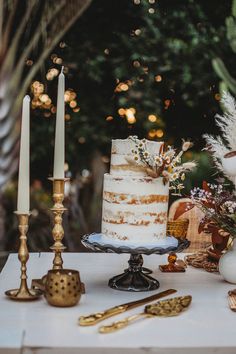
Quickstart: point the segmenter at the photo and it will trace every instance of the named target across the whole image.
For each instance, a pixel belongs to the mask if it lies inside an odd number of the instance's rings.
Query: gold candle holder
[[[189,220],[187,219],[180,219],[176,220],[168,220],[167,225],[167,235],[170,235],[175,237],[176,238],[181,240],[186,239],[189,224]],[[185,272],[186,264],[182,261],[178,260],[176,253],[172,252],[171,252],[168,257],[168,264],[162,265],[159,266],[159,269],[163,272]]]
[[[19,225],[18,226],[20,234],[20,244],[18,252],[18,258],[21,263],[21,281],[19,289],[15,289],[9,290],[5,292],[6,296],[14,300],[23,301],[28,301],[37,299],[38,297],[42,295],[41,291],[37,289],[29,289],[27,283],[27,269],[26,264],[29,258],[29,254],[27,246],[27,237],[28,225],[28,221],[30,214],[21,214],[18,212],[14,212],[17,214],[18,218]]]
[[[54,244],[49,248],[54,252],[54,256],[52,270],[63,270],[63,264],[62,253],[66,248],[62,242],[64,235],[64,230],[62,224],[63,219],[62,217],[63,213],[67,210],[63,205],[64,195],[65,182],[69,181],[69,178],[63,178],[61,179],[52,177],[48,179],[53,182],[53,196],[52,196],[54,204],[51,210],[54,216],[54,225],[52,231],[52,235],[54,240]],[[40,279],[33,279],[31,284],[33,289],[38,289],[44,292],[45,290],[45,286],[47,275],[45,275]]]
[[[50,209],[54,215],[54,224],[52,232],[54,243],[50,248],[55,254],[53,262],[53,270],[57,270],[63,269],[63,265],[62,252],[67,248],[63,245],[62,240],[64,236],[64,230],[62,224],[63,219],[62,218],[63,213],[67,210],[63,205],[64,196],[64,192],[65,182],[69,180],[69,178],[59,179],[53,178],[49,178],[53,183],[53,196],[54,206]]]
[[[74,270],[63,269],[63,264],[62,253],[66,248],[62,242],[64,235],[64,230],[62,224],[62,216],[65,210],[67,210],[63,205],[64,196],[64,192],[65,182],[69,181],[69,178],[59,179],[53,178],[49,178],[53,183],[53,198],[54,204],[51,210],[54,216],[54,224],[52,232],[54,243],[50,248],[54,253],[53,265],[52,269],[45,275],[40,279],[32,279],[32,288],[41,290],[44,294],[50,304],[57,306],[70,306],[67,304],[71,301],[71,284],[74,280],[72,276],[71,280],[67,284],[64,279],[60,278],[60,283],[56,280],[53,284],[58,288],[54,289],[52,287],[52,284],[49,285],[50,290],[48,289],[47,284],[53,278],[51,277],[57,278],[68,273],[70,275],[79,273]],[[53,297],[54,290],[57,298],[64,297],[64,299],[60,304],[52,303],[53,299],[49,300],[49,297]],[[81,288],[77,291],[84,293],[85,291],[84,285],[85,284],[81,283]],[[65,299],[65,295],[68,290],[68,294],[68,299]],[[59,283],[61,287],[57,287]],[[73,292],[73,296],[75,296],[75,292]],[[78,279],[78,285],[80,282]]]

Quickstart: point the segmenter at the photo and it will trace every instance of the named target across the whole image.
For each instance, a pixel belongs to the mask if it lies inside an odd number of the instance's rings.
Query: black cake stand
[[[187,239],[181,240],[179,238],[177,246],[159,247],[148,246],[136,247],[132,245],[128,246],[127,243],[117,242],[105,243],[102,238],[102,234],[90,234],[82,237],[82,244],[87,248],[93,251],[98,252],[115,253],[117,254],[126,253],[130,254],[130,258],[128,262],[129,266],[124,272],[111,278],[107,284],[112,288],[118,290],[129,291],[133,291],[137,292],[154,290],[159,288],[159,282],[148,274],[152,272],[143,267],[143,259],[142,254],[146,255],[157,254],[161,255],[173,252],[180,252],[189,247],[190,243]]]

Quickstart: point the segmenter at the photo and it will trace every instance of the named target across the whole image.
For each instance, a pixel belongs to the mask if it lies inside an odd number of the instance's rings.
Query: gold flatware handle
[[[192,300],[192,296],[188,295],[189,296],[184,296],[172,298],[156,302],[150,305],[145,306],[144,312],[130,316],[121,320],[108,325],[102,326],[99,328],[99,332],[104,334],[113,332],[123,328],[143,317],[149,318],[154,316],[167,317],[171,316],[175,316],[187,309],[190,304]]]
[[[94,325],[108,318],[118,314],[122,313],[126,311],[127,306],[119,306],[115,307],[106,311],[100,312],[86,316],[81,316],[79,319],[79,325],[82,326],[89,326]]]
[[[124,312],[135,307],[140,306],[147,303],[163,297],[174,293],[178,291],[174,289],[169,289],[153,295],[136,301],[119,305],[107,310],[86,316],[80,316],[78,322],[80,326],[88,326],[95,325],[100,322],[108,318]]]
[[[232,291],[230,291],[229,290],[228,295],[229,306],[232,311],[236,312],[236,293]]]
[[[99,333],[105,334],[114,332],[121,329],[126,327],[130,324],[144,317],[151,317],[153,316],[146,313],[140,313],[132,316],[131,316],[119,321],[117,321],[109,325],[107,325],[99,327]]]

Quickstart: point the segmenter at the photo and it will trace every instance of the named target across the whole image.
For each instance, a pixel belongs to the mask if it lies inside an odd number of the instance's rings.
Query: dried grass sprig
[[[208,146],[207,148],[211,153],[215,164],[217,169],[223,173],[229,180],[234,181],[234,177],[227,175],[227,174],[222,166],[222,160],[227,153],[234,151],[236,151],[236,101],[229,92],[224,92],[221,99],[221,104],[225,107],[225,111],[222,115],[216,114],[216,124],[219,128],[221,132],[221,136],[215,136],[208,134],[202,135],[205,139]]]

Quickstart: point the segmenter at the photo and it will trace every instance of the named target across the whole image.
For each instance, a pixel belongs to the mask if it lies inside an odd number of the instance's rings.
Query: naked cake
[[[102,231],[103,237],[114,240],[129,241],[136,243],[155,243],[159,240],[163,240],[166,236],[166,230],[169,192],[169,183],[163,183],[163,177],[153,178],[148,175],[145,169],[132,163],[132,154],[135,148],[135,143],[130,139],[118,140],[112,140],[111,160],[110,173],[104,174],[103,200],[102,223]],[[162,145],[162,142],[155,142],[146,140],[145,145],[150,156],[158,156]]]

